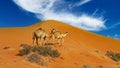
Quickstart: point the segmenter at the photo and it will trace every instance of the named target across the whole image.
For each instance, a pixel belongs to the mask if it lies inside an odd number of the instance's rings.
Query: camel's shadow
[[[45,43],[45,46],[54,46],[58,44],[59,43]]]

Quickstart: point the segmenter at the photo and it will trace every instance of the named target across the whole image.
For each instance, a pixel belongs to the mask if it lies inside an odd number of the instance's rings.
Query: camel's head
[[[41,26],[39,29],[38,27],[38,30],[42,30]]]
[[[65,32],[66,36],[71,35],[67,32]]]
[[[45,31],[43,28],[40,27],[36,30],[40,30]]]
[[[55,33],[56,31],[56,29],[52,29],[51,32],[51,33]]]

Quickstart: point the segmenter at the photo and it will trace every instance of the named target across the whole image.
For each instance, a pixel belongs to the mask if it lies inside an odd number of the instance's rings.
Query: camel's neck
[[[66,33],[61,35],[63,36],[61,37],[65,37],[69,34]]]

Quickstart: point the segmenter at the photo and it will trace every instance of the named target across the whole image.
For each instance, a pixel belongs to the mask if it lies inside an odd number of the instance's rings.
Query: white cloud
[[[23,9],[32,13],[36,14],[36,17],[43,20],[48,20],[50,19],[62,21],[75,26],[82,28],[86,30],[94,31],[98,31],[104,28],[106,28],[105,24],[105,20],[101,17],[93,17],[86,14],[81,14],[81,16],[78,16],[72,13],[68,12],[58,12],[60,11],[55,12],[54,8],[58,6],[61,6],[59,5],[54,5],[58,2],[63,1],[65,0],[58,0],[60,1],[56,0],[13,0],[15,3]],[[78,2],[78,6],[82,5],[90,1],[91,0],[82,0],[79,4]]]
[[[23,9],[30,12],[34,13],[38,13],[39,15],[39,13],[43,14],[44,12],[48,11],[52,8],[54,3],[55,3],[56,0],[13,0],[15,3]]]
[[[96,15],[98,11],[98,9],[96,9],[91,16],[96,16]]]
[[[81,6],[91,1],[92,0],[79,0],[78,2],[71,4],[68,5],[69,9],[71,9],[75,7]]]
[[[80,0],[80,2],[76,3],[76,6],[80,6],[87,3],[91,1],[92,0]]]

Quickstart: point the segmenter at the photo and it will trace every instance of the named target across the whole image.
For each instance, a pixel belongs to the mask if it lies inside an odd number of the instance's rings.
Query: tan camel
[[[55,29],[52,29],[49,35],[49,42],[52,43],[54,42],[55,36],[54,35],[56,31]]]
[[[46,39],[49,35],[45,32],[46,31],[41,28],[39,28],[33,32],[33,46],[35,41],[36,41],[36,44],[39,45],[38,41],[39,41],[40,38],[41,45],[45,45],[46,41]],[[42,41],[43,39],[43,43]]]
[[[62,45],[64,41],[64,38],[70,34],[67,32],[66,31],[63,35],[61,32],[57,31],[54,33],[54,39],[57,39],[57,43],[60,45]]]

